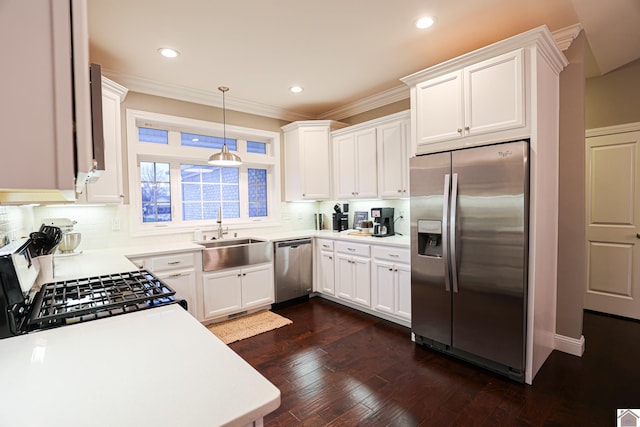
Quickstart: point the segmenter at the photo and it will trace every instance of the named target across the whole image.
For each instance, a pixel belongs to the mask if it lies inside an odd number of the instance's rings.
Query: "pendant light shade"
[[[221,152],[211,155],[208,160],[208,164],[219,166],[236,166],[242,164],[241,158],[235,154],[230,152],[226,143],[226,117],[225,94],[230,88],[223,86],[217,88],[222,92],[223,102],[223,144]]]

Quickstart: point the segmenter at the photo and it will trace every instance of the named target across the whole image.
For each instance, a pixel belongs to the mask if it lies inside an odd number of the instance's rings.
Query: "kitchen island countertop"
[[[246,425],[260,419],[280,406],[280,391],[208,330],[179,305],[174,304],[3,339],[0,339],[0,376],[5,387],[0,388],[0,426],[24,426],[191,426]],[[98,250],[67,257],[55,257],[55,277],[51,277],[51,270],[41,272],[41,283],[129,271],[138,269],[119,251]]]

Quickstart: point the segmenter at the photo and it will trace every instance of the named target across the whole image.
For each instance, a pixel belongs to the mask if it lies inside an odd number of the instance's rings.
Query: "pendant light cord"
[[[229,89],[229,88],[225,86],[221,86],[217,88],[222,92],[223,100],[223,145],[226,145],[226,111],[225,94]]]

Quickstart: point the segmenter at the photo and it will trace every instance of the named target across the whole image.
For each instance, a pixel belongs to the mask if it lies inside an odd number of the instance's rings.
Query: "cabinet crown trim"
[[[423,81],[458,70],[462,68],[518,49],[535,46],[539,49],[542,55],[552,68],[558,73],[568,64],[568,61],[558,46],[547,26],[544,25],[487,46],[462,55],[404,77],[399,80],[410,86],[414,86]]]
[[[333,137],[352,132],[379,126],[383,125],[387,123],[399,120],[406,120],[410,119],[410,110],[406,110],[404,111],[392,114],[353,125],[331,132],[331,136]]]

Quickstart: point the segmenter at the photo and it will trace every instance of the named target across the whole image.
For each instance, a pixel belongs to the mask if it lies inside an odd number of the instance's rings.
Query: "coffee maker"
[[[374,222],[374,226],[373,237],[383,237],[392,236],[395,234],[394,229],[394,208],[371,208],[371,216]]]
[[[342,209],[338,203],[334,206],[333,221],[333,231],[344,231],[348,229],[348,204],[345,203],[343,206],[345,211],[343,213]]]

